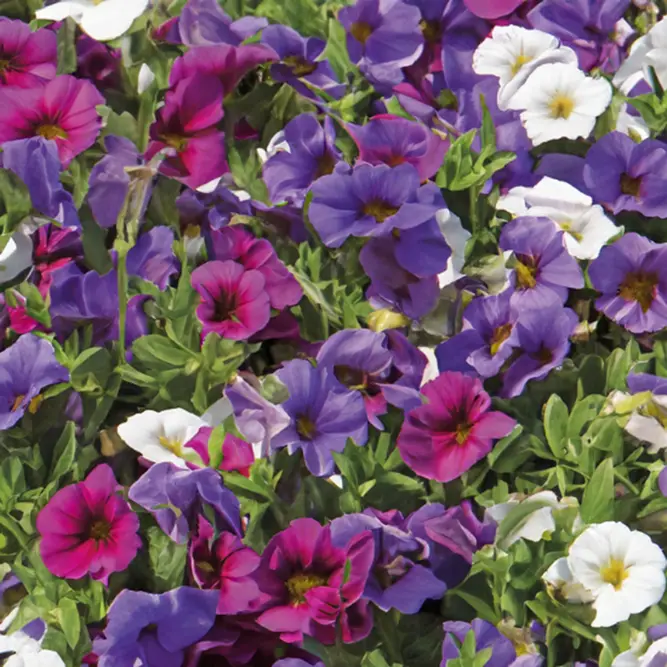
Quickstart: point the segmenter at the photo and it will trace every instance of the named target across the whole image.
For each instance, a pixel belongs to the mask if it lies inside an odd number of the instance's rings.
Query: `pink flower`
[[[262,554],[260,587],[268,595],[267,608],[257,619],[258,624],[281,635],[281,639],[288,642],[300,642],[305,634],[313,637],[324,644],[334,644],[338,625],[343,643],[357,642],[369,635],[373,623],[366,601],[361,599],[374,559],[375,552],[372,533],[364,531],[354,536],[343,549],[332,546],[330,526],[322,526],[314,519],[304,518],[292,521],[289,527],[273,537]]]
[[[245,340],[265,327],[270,317],[270,306],[269,297],[265,289],[265,279],[259,271],[245,269],[241,264],[231,261],[209,261],[193,271],[191,276],[192,286],[201,296],[201,304],[195,313],[202,324],[202,337],[213,331],[223,337],[235,340]]]
[[[224,134],[216,128],[223,116],[223,86],[215,76],[197,73],[180,81],[167,93],[164,106],[158,111],[156,120],[150,127],[150,141],[145,156],[148,161],[161,150],[169,149],[168,155],[161,165],[160,170],[164,175],[177,179],[193,189],[209,182],[229,171],[224,144]]]
[[[94,143],[100,131],[102,122],[96,106],[104,103],[104,98],[90,82],[67,75],[61,75],[49,81],[43,86],[22,89],[12,88],[0,88],[0,107],[3,112],[3,118],[0,124],[0,145],[12,140],[40,136],[55,141],[62,165],[65,169],[74,157],[88,148]]]
[[[509,14],[519,7],[526,0],[463,0],[468,10],[479,17],[487,19],[495,19]]]
[[[15,86],[26,88],[42,84],[56,76],[57,62],[57,39],[55,33],[49,30],[39,30],[32,32],[29,26],[21,21],[0,18],[0,85]]]
[[[509,435],[517,422],[503,413],[489,410],[491,399],[484,390],[479,379],[456,372],[443,372],[434,380],[424,385],[421,391],[429,402],[412,410],[407,414],[397,441],[397,445],[403,459],[409,467],[422,477],[443,482],[448,482],[459,477],[492,450],[493,440]]]
[[[245,476],[249,477],[249,470],[255,460],[251,444],[227,432],[222,444],[222,461],[218,469],[225,471],[236,471]],[[183,446],[193,448],[205,464],[210,466],[210,459],[208,443],[214,428],[206,426],[202,426],[194,437]],[[194,464],[189,464],[194,468]]]
[[[37,529],[41,536],[40,553],[46,567],[54,576],[71,579],[80,579],[88,574],[107,585],[109,574],[127,569],[142,544],[137,534],[139,527],[139,520],[126,501],[116,493],[119,487],[112,470],[107,464],[97,466],[83,482],[71,485],[57,492],[37,516]]]

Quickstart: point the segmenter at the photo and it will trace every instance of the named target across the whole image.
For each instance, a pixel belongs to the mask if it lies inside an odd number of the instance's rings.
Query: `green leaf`
[[[483,149],[489,148],[494,154],[497,150],[496,143],[496,132],[494,123],[485,100],[484,95],[480,95],[480,99],[483,113],[480,135]]]
[[[0,506],[7,507],[13,504],[26,489],[26,485],[23,464],[19,458],[14,455],[2,461],[0,465]]]
[[[113,361],[109,352],[104,348],[94,347],[85,350],[75,359],[70,371],[70,380],[73,387],[78,391],[84,393],[89,393],[96,396],[101,396],[113,371]]]
[[[32,210],[32,205],[30,195],[26,185],[21,180],[18,176],[8,169],[0,168],[0,222],[5,234],[15,231],[19,224]]]
[[[57,74],[71,74],[77,69],[76,36],[77,25],[73,19],[68,16],[62,23],[57,32]]]
[[[547,442],[554,455],[558,458],[561,458],[567,446],[567,430],[569,414],[567,406],[561,398],[556,394],[552,394],[546,404],[544,414],[544,426]]]
[[[597,523],[614,519],[614,470],[612,458],[606,458],[595,470],[584,491],[581,507],[581,517],[585,523]]]
[[[390,667],[380,649],[377,649],[372,652],[365,654],[361,661],[361,667]]]
[[[69,421],[63,430],[54,448],[50,471],[48,479],[52,482],[57,481],[66,474],[71,471],[75,458],[77,446],[76,439],[76,428],[74,422]]]
[[[187,550],[187,545],[174,543],[158,526],[152,526],[145,532],[148,543],[148,553],[153,581],[152,586],[154,592],[161,593],[171,590],[183,584],[186,564]]]
[[[139,361],[141,361],[149,367],[158,369],[179,367],[178,368],[184,367],[189,360],[198,356],[193,353],[180,347],[167,337],[155,334],[151,334],[142,337],[134,341],[132,348],[133,353]]]
[[[81,632],[81,616],[78,610],[76,602],[69,598],[63,598],[59,603],[58,608],[58,612],[59,623],[68,644],[71,648],[75,648],[78,644]]]
[[[106,230],[102,229],[95,221],[87,205],[83,205],[80,217],[83,232],[82,239],[85,261],[88,267],[102,275],[114,268],[106,245]]]
[[[50,329],[52,324],[49,310],[37,286],[26,281],[21,284],[18,291],[26,298],[25,305],[27,314],[45,327]]]

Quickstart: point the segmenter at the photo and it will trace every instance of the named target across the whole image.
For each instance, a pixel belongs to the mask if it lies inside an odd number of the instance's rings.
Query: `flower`
[[[36,18],[42,20],[61,21],[69,17],[75,20],[84,32],[99,41],[109,41],[119,37],[128,31],[135,19],[142,15],[148,6],[150,0],[62,0],[35,12]]]
[[[4,657],[3,667],[65,667],[65,664],[59,654],[52,650],[42,649],[41,646],[46,634],[46,624],[38,618],[19,630],[6,635],[1,632],[12,614],[0,624],[0,655]]]
[[[113,601],[108,611],[104,633],[93,641],[93,650],[99,657],[98,667],[109,667],[139,664],[154,667],[183,665],[185,649],[203,637],[213,625],[216,613],[217,591],[205,591],[183,586],[159,595],[140,591],[122,590]]]
[[[102,464],[95,467],[83,482],[70,485],[58,491],[38,514],[36,525],[41,537],[39,545],[40,554],[47,569],[56,576],[71,579],[80,579],[88,574],[107,585],[111,573],[125,570],[136,555],[141,546],[141,541],[137,534],[139,527],[139,520],[126,501],[117,494],[119,486],[109,465]]]
[[[568,288],[583,288],[584,279],[577,261],[569,255],[563,244],[563,232],[557,230],[549,219],[526,216],[513,219],[502,228],[499,245],[503,251],[513,251],[516,260],[511,277],[513,291],[512,302],[516,307],[539,307],[553,295],[557,297],[563,302],[568,298]]]
[[[173,251],[174,233],[169,227],[159,226],[139,235],[134,245],[127,254],[126,263],[128,275],[136,276],[153,283],[161,290],[165,290],[169,284],[171,278],[179,272],[180,266]]]
[[[191,276],[192,286],[201,295],[201,302],[196,312],[197,317],[202,324],[202,338],[212,331],[223,337],[238,340],[246,339],[263,329],[270,320],[270,299],[266,289],[266,281],[261,272],[253,269],[246,270],[243,265],[231,260],[221,261],[208,261],[193,271]]]
[[[657,331],[667,326],[667,275],[665,271],[665,255],[667,244],[657,244],[635,233],[627,233],[610,246],[603,248],[598,258],[592,262],[589,268],[590,279],[595,289],[602,293],[595,303],[597,309],[611,319],[633,333],[641,333],[649,331]]]
[[[589,191],[594,199],[616,214],[622,211],[638,211],[644,215],[662,217],[667,215],[667,195],[664,188],[667,183],[667,150],[662,142],[648,139],[638,144],[628,136],[619,132],[612,132],[602,137],[591,148],[587,154],[584,169],[584,180]]]
[[[7,239],[6,244],[0,252],[0,284],[12,281],[33,265],[32,257],[33,243],[30,237],[21,230],[15,232]]]
[[[54,350],[50,342],[31,334],[24,334],[14,343],[0,353],[0,431],[9,429],[17,423],[28,410],[33,415],[37,410],[42,400],[40,393],[47,386],[69,381],[69,371],[56,361]]]
[[[52,31],[42,29],[32,32],[28,25],[18,20],[12,20],[2,17],[0,21],[0,86],[17,86],[23,88],[28,88],[42,84],[56,76],[57,62],[57,37]]]
[[[492,450],[493,440],[509,435],[516,422],[503,413],[489,410],[491,400],[478,379],[453,372],[445,372],[422,387],[422,393],[429,402],[408,412],[397,440],[397,446],[403,459],[410,468],[420,476],[446,483],[459,477]]]
[[[222,461],[217,469],[225,471],[236,471],[245,476],[249,477],[249,471],[255,459],[251,444],[227,432],[224,437],[221,447]],[[209,449],[209,445],[214,429],[210,426],[201,426],[194,437],[185,443],[184,447],[194,449],[198,454],[202,462],[207,466],[211,465]],[[188,468],[199,467],[189,463]]]
[[[596,613],[591,625],[595,627],[609,627],[626,620],[633,614],[639,613],[659,602],[665,590],[665,569],[667,562],[661,548],[642,532],[630,530],[626,525],[618,522],[606,522],[590,526],[572,542],[567,557],[557,560],[542,577],[547,583],[560,582],[583,589],[593,602],[592,606]]]
[[[224,487],[219,473],[210,468],[194,470],[183,470],[168,462],[161,462],[150,467],[130,488],[128,498],[153,514],[159,526],[173,541],[182,544],[187,542],[191,532],[197,527],[201,511],[206,506],[212,509],[215,519],[215,528],[219,531],[226,531],[240,535],[239,502],[231,491]]]
[[[592,131],[597,117],[601,115],[611,102],[612,92],[611,86],[605,79],[588,77],[573,64],[559,63],[546,63],[535,69],[508,102],[508,108],[521,111],[521,119],[528,135],[534,145],[562,137],[574,139],[581,137],[586,138]]]
[[[612,662],[611,667],[660,667],[667,659],[667,637],[662,637],[652,642],[647,649],[643,644],[639,647],[634,647],[617,655]]]
[[[94,144],[103,123],[95,107],[104,103],[104,99],[90,81],[77,79],[69,75],[59,75],[47,82],[42,86],[20,89],[0,88],[0,104],[3,110],[3,122],[0,126],[0,145],[13,140],[41,136],[56,143],[63,168],[66,168],[74,157]]]
[[[353,537],[342,547],[333,546],[330,526],[322,526],[313,519],[303,518],[292,521],[287,528],[271,538],[261,557],[260,569],[263,576],[259,583],[267,597],[266,608],[257,619],[258,624],[281,635],[281,639],[290,642],[300,642],[306,634],[325,644],[334,644],[338,625],[343,643],[359,642],[371,632],[372,620],[367,602],[360,600],[373,562],[374,554],[372,534],[365,531]]]
[[[337,248],[350,236],[369,236],[388,235],[395,229],[401,231],[415,227],[433,218],[438,210],[445,206],[437,186],[431,183],[421,186],[418,171],[410,164],[401,164],[393,168],[383,164],[376,165],[360,164],[349,173],[335,173],[318,179],[311,188],[313,197],[308,213],[310,220],[327,247]]]
[[[97,41],[86,34],[80,34],[76,41],[77,67],[75,74],[78,78],[84,78],[89,80],[101,91],[110,91],[122,89],[121,67],[122,55],[121,50],[112,48],[103,43]]]
[[[332,375],[302,359],[295,359],[284,364],[275,376],[285,385],[290,396],[281,406],[292,420],[289,426],[283,429],[271,439],[271,449],[276,450],[287,446],[290,455],[301,449],[307,469],[317,477],[328,477],[334,473],[334,463],[332,452],[343,452],[349,437],[358,445],[365,445],[368,435],[367,417],[363,399],[357,392],[340,392],[339,385]]]
[[[509,14],[517,9],[526,0],[464,0],[466,6],[468,10],[477,16],[487,19],[495,19]]]

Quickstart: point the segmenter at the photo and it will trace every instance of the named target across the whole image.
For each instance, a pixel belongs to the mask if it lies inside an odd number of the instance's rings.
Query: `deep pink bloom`
[[[270,319],[270,300],[265,288],[265,279],[259,271],[245,269],[241,264],[231,261],[209,261],[193,271],[191,278],[193,288],[202,296],[201,303],[196,312],[198,318],[203,325],[202,336],[214,331],[223,337],[238,340],[246,339],[264,328]]]
[[[308,634],[324,644],[333,644],[336,639],[338,624],[343,642],[348,643],[359,641],[369,635],[373,623],[366,601],[361,599],[375,556],[373,537],[371,531],[364,531],[354,536],[343,549],[332,546],[330,526],[321,526],[315,519],[303,518],[292,521],[289,527],[273,537],[262,554],[260,587],[269,596],[268,607],[256,620],[260,625],[279,634],[284,641],[299,642]],[[349,570],[345,579],[346,562]]]
[[[222,531],[216,539],[213,528],[208,522],[200,517],[197,536],[191,540],[188,551],[190,573],[195,583],[202,589],[213,589],[221,591],[217,607],[217,615],[232,615],[251,612],[257,609],[263,597],[256,580],[260,557],[254,550],[244,545],[240,538],[232,533]]]
[[[82,482],[65,487],[56,493],[38,515],[36,525],[41,536],[40,553],[46,567],[54,576],[71,579],[79,579],[89,574],[95,579],[108,584],[108,578],[111,573],[125,570],[133,559],[142,543],[138,535],[139,521],[126,500],[117,494],[119,486],[110,467],[101,463]]]
[[[2,17],[0,21],[0,86],[15,86],[27,88],[43,84],[56,76],[57,64],[57,39],[55,33],[49,30],[38,30],[33,33],[28,25],[19,20],[12,20]]]
[[[95,142],[102,125],[102,120],[96,109],[97,105],[103,104],[105,100],[92,83],[67,75],[61,75],[49,81],[43,86],[22,89],[12,88],[0,88],[0,107],[3,112],[3,118],[0,124],[0,145],[12,140],[40,136],[55,141],[62,165],[65,169],[74,157],[89,148]]]
[[[251,444],[227,432],[222,444],[222,461],[219,467],[220,470],[231,472],[236,471],[245,476],[249,476],[249,469],[254,461],[254,456]],[[199,430],[195,436],[184,445],[195,450],[205,464],[209,466],[210,458],[208,447],[208,443],[213,430],[211,427],[203,426]]]
[[[150,127],[150,141],[145,156],[147,161],[163,149],[170,149],[170,153],[159,167],[164,175],[177,179],[192,188],[196,188],[211,181],[229,171],[224,144],[224,134],[216,127],[223,117],[223,88],[221,82],[214,76],[203,74],[195,74],[190,77],[181,80],[167,93],[164,106],[158,111],[156,120]]]
[[[243,45],[238,47],[225,44],[206,46],[198,46],[190,49],[182,56],[175,60],[170,73],[170,86],[175,86],[178,82],[198,74],[214,76],[219,79],[224,91],[224,95],[231,93],[245,74],[260,64],[278,59],[277,54],[270,48],[260,45]]]
[[[410,411],[406,417],[398,437],[397,444],[402,457],[409,467],[422,477],[443,482],[448,482],[459,477],[492,450],[493,440],[509,435],[517,422],[503,413],[489,410],[491,400],[479,379],[456,372],[443,372],[434,380],[424,385],[422,392],[428,402]]]
[[[526,0],[463,0],[469,11],[482,18],[489,19],[495,19],[509,14],[518,8]]]

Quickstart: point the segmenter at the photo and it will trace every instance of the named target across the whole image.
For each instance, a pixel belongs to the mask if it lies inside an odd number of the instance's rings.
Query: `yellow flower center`
[[[350,34],[358,41],[362,44],[365,44],[373,32],[373,28],[368,23],[359,21],[361,22],[355,22],[351,25],[350,30]]]
[[[289,578],[286,583],[287,590],[288,590],[291,602],[295,605],[301,604],[305,602],[305,595],[309,590],[327,584],[328,579],[319,575],[313,574],[299,573]]]
[[[200,226],[193,224],[188,225],[183,233],[184,238],[193,239],[199,238],[200,234]]]
[[[104,520],[95,520],[91,525],[89,531],[89,536],[90,538],[98,541],[102,540],[106,540],[109,536],[111,528],[110,524]]]
[[[628,173],[623,173],[620,178],[620,189],[623,194],[633,196],[631,197],[637,198],[640,196],[641,178],[632,178]]]
[[[638,271],[627,274],[619,288],[618,295],[626,301],[637,301],[644,312],[648,311],[655,297],[655,293],[658,282],[658,276],[653,272],[648,272]]]
[[[522,53],[516,59],[511,69],[512,76],[514,76],[521,70],[524,65],[533,60],[532,56],[529,56]]]
[[[498,351],[503,342],[508,339],[512,332],[513,327],[511,323],[507,323],[496,328],[493,333],[490,343],[490,353],[493,357]]]
[[[297,418],[296,423],[296,431],[303,439],[308,440],[312,440],[316,434],[317,428],[314,422],[306,415],[302,415]]]
[[[623,581],[628,578],[629,574],[623,561],[612,558],[607,565],[600,570],[600,574],[604,582],[612,585],[616,591],[621,589]]]
[[[557,119],[561,118],[568,119],[574,109],[575,105],[574,100],[565,94],[558,94],[553,98],[549,104],[549,110],[552,118]]]
[[[564,222],[559,223],[560,228],[566,233],[568,234],[576,240],[580,242],[583,238],[582,234],[571,229],[571,222]]]
[[[533,266],[529,266],[519,261],[514,268],[515,269],[517,284],[521,289],[531,289],[535,287],[537,283],[536,278],[537,268]]]
[[[57,138],[67,138],[67,133],[63,129],[56,125],[50,124],[44,124],[37,127],[36,132],[39,135],[49,140],[53,140]]]
[[[183,443],[179,440],[174,438],[169,438],[165,436],[160,436],[159,441],[160,445],[171,452],[180,457],[183,455],[182,448]]]
[[[42,396],[37,396],[31,400],[28,406],[28,412],[31,414],[35,414],[40,406],[44,399]],[[18,410],[21,404],[25,398],[25,394],[16,397],[12,406],[11,411],[14,412]]]
[[[165,144],[170,147],[174,148],[179,153],[184,151],[187,146],[188,138],[180,135],[169,133],[165,133],[160,137]]]
[[[302,56],[292,55],[284,58],[284,63],[289,66],[292,71],[293,75],[299,77],[308,75],[314,72],[318,64],[308,62]]]
[[[458,444],[463,445],[467,440],[472,429],[471,425],[467,423],[463,423],[456,426],[456,433],[455,437]]]
[[[442,36],[442,29],[440,21],[436,20],[429,21],[422,18],[419,25],[425,41],[431,44],[438,42]]]
[[[362,209],[362,214],[374,217],[377,223],[381,223],[398,212],[399,207],[395,207],[385,202],[378,200],[372,200],[364,205]]]

